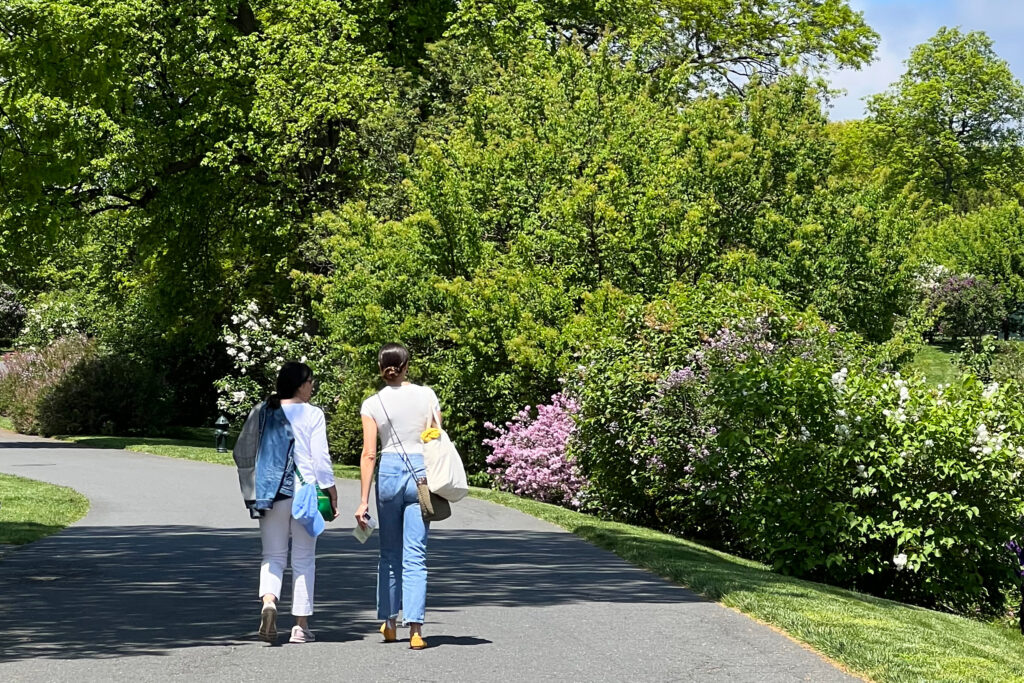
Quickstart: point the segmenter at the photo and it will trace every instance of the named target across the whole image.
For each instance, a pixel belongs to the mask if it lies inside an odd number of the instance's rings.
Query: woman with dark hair
[[[315,639],[307,621],[313,610],[316,537],[292,515],[292,498],[299,485],[317,485],[329,496],[335,517],[337,513],[337,495],[327,442],[324,412],[309,403],[313,390],[313,373],[305,363],[288,362],[280,369],[276,384],[276,392],[253,410],[236,445],[235,456],[241,481],[243,474],[242,463],[247,457],[240,450],[256,451],[247,503],[253,515],[259,518],[262,547],[259,593],[262,603],[259,635],[262,640],[273,643],[277,640],[277,604],[281,594],[284,570],[291,540],[292,594],[291,611],[297,621],[291,632],[290,643],[306,643]],[[243,498],[246,494],[247,483],[242,482]]]
[[[377,600],[378,618],[384,620],[380,630],[386,642],[397,641],[397,617],[400,608],[403,613],[404,623],[410,627],[410,648],[419,650],[427,647],[421,633],[424,620],[427,576],[426,549],[429,524],[423,520],[417,494],[417,479],[425,476],[421,433],[433,423],[440,429],[440,405],[432,389],[407,382],[409,352],[399,344],[386,344],[378,353],[379,369],[386,386],[362,404],[363,446],[361,460],[361,503],[355,514],[358,525],[365,528],[379,435],[381,447],[380,465],[377,479],[376,500],[380,531]]]

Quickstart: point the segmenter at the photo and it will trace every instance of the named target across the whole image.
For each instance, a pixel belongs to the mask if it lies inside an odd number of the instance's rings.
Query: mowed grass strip
[[[932,611],[774,573],[765,566],[676,537],[640,527],[617,523],[494,490],[474,488],[469,495],[510,507],[559,526],[643,568],[770,625],[817,650],[854,673],[877,681],[1024,681],[1024,639],[1015,629]],[[115,437],[73,437],[76,442],[96,448],[120,448],[159,455],[233,465],[230,453],[217,454],[212,438],[185,440]],[[360,471],[356,466],[335,465],[336,476],[357,479]]]
[[[84,516],[89,508],[88,499],[72,489],[5,474],[0,474],[0,544],[21,545],[55,533]]]
[[[183,438],[116,437],[112,436],[62,436],[58,438],[91,448],[124,450],[225,465],[235,466],[230,449],[233,445],[233,439],[228,442],[229,452],[221,453],[217,451],[212,431],[204,428],[183,430]],[[359,467],[334,464],[336,476],[347,478],[359,478]]]

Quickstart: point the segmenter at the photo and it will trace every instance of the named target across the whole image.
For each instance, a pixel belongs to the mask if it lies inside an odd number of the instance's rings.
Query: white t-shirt
[[[434,411],[440,414],[440,404],[432,388],[414,384],[406,384],[398,387],[387,386],[378,393],[365,400],[361,407],[360,414],[372,418],[377,425],[382,452],[401,453],[403,445],[407,454],[424,452],[420,434],[430,425],[431,416]]]
[[[335,484],[333,471],[328,448],[324,413],[320,408],[306,403],[282,403],[282,410],[291,424],[295,440],[294,455],[296,466],[307,484],[316,482],[321,488],[329,488]]]

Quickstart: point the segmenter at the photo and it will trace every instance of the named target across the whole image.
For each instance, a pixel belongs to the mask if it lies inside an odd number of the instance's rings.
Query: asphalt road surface
[[[112,450],[98,450],[0,432],[0,471],[72,487],[91,500],[88,516],[60,533],[8,553],[0,562],[0,681],[198,680],[235,681],[515,681],[855,681],[809,650],[766,627],[640,569],[549,524],[495,504],[467,499],[453,506],[454,516],[430,529],[426,651],[408,650],[408,631],[399,630],[400,643],[381,643],[375,611],[376,536],[363,546],[351,536],[351,514],[358,501],[358,482],[338,481],[343,516],[319,538],[316,587],[315,644],[288,645],[290,578],[287,574],[278,625],[282,645],[270,646],[257,641],[260,546],[257,529],[241,502],[234,468]]]

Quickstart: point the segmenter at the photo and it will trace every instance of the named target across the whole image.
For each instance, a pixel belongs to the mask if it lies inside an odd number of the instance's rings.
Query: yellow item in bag
[[[421,440],[423,443],[427,443],[431,441],[440,437],[440,429],[432,427],[427,429],[421,433]]]

